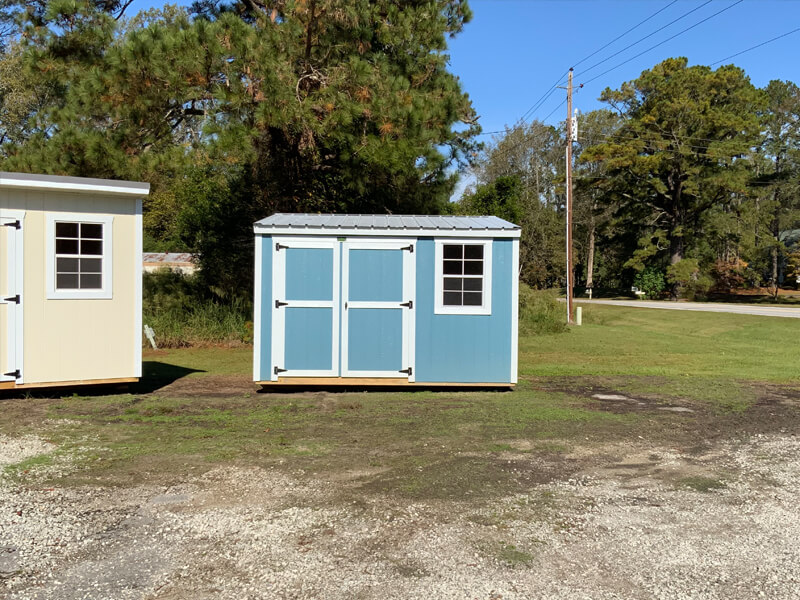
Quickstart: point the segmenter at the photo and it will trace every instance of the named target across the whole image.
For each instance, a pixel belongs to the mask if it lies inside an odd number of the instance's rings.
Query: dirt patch
[[[195,377],[183,377],[157,390],[158,395],[166,397],[208,397],[213,398],[250,397],[256,394],[259,388],[252,381],[250,377],[239,375],[204,375]]]

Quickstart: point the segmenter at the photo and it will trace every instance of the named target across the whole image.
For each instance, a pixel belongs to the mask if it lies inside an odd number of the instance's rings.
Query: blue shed
[[[254,380],[261,385],[430,385],[511,386],[517,382],[519,226],[493,216],[443,216],[276,214],[255,223],[255,251]]]

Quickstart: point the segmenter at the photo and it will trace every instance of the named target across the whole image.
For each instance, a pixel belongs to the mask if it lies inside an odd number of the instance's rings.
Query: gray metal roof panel
[[[421,215],[369,215],[290,213],[276,213],[257,222],[256,227],[263,228],[362,229],[367,230],[403,229],[412,230],[428,229],[433,230],[480,230],[497,231],[520,230],[519,226],[494,216]]]
[[[146,182],[65,176],[10,172],[0,171],[0,187],[63,189],[67,191],[92,191],[95,187],[98,191],[105,192],[113,190],[120,194],[139,195],[137,194],[148,195],[150,188],[150,184]]]

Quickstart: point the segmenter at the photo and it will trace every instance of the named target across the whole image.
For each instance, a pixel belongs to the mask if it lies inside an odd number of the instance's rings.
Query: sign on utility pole
[[[577,119],[573,120],[572,98],[573,90],[573,68],[569,69],[567,90],[566,155],[566,289],[567,323],[573,324],[574,266],[573,261],[572,238],[572,147],[577,138]]]

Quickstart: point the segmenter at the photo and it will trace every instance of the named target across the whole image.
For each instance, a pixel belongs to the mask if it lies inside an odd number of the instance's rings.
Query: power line
[[[566,97],[562,102],[557,105],[549,114],[542,119],[542,122],[544,122],[555,112],[565,104],[566,104],[567,100]]]
[[[671,2],[624,32],[609,42],[583,58],[573,65],[573,68],[587,60],[642,25],[668,8],[679,0],[672,0]],[[519,119],[518,122],[523,121],[530,115],[534,114],[555,91],[559,85],[564,83],[564,77],[569,73],[566,70],[544,93]],[[690,11],[677,19],[678,20],[695,11]],[[634,45],[649,36],[647,36],[631,45]],[[624,50],[632,46],[627,46]],[[666,26],[676,22],[674,21]]]
[[[692,25],[658,43],[609,69],[590,79],[584,82],[584,85],[589,83],[626,64],[648,52],[666,43],[688,31],[704,23],[718,15],[730,9],[743,2],[743,0],[738,0],[730,5]]]
[[[713,66],[745,53],[753,50],[770,43],[799,31],[800,31],[800,26],[790,31],[775,37],[751,47],[736,53],[720,60],[714,62],[707,66]]]
[[[583,74],[587,73],[596,67],[647,39],[659,32],[669,27],[673,24],[679,21],[693,13],[701,9],[712,2],[712,0],[706,0],[706,2],[683,14],[677,18],[647,35],[632,43],[611,55],[596,63],[581,72]]]
[[[518,121],[524,121],[526,117],[530,114],[534,113],[542,104],[557,89],[557,87],[562,81],[564,77],[569,71],[568,70],[564,72],[564,74],[560,75],[557,79],[540,98],[520,117]]]
[[[679,0],[672,0],[671,2],[660,9],[624,32],[612,40],[585,57],[573,65],[573,69],[587,60],[623,37],[636,29],[674,4]]]

